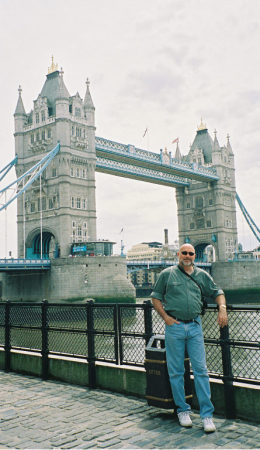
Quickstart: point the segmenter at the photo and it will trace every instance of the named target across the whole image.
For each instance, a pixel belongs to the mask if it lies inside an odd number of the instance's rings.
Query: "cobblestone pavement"
[[[192,414],[193,427],[188,429],[181,428],[171,412],[147,406],[145,400],[100,390],[93,390],[86,388],[53,381],[43,381],[37,378],[10,373],[0,372],[1,393],[0,402],[0,448],[42,449],[55,448],[77,448],[81,449],[92,448],[130,448],[134,449],[143,448],[147,449],[154,448],[162,449],[183,448],[259,448],[260,438],[260,425],[239,420],[229,420],[219,417],[215,417],[215,422],[217,429],[216,433],[205,434],[202,428],[200,419],[197,413]]]

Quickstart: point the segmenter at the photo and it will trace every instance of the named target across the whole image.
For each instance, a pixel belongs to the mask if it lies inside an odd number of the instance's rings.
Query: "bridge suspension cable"
[[[260,241],[260,230],[248,212],[237,193],[236,194],[236,199],[243,215],[251,230],[258,241],[259,243]]]
[[[38,162],[22,175],[7,186],[0,190],[0,201],[1,197],[9,191],[11,192],[10,198],[7,201],[6,198],[3,204],[0,203],[0,211],[7,208],[13,201],[21,195],[28,189],[30,185],[40,177],[42,173],[52,160],[56,156],[60,149],[60,144],[58,143],[55,148],[46,155]],[[5,173],[0,180],[0,182],[15,163],[17,162],[17,158],[16,158],[3,169],[0,173],[6,169]],[[17,185],[15,189],[11,189],[15,184]]]
[[[3,179],[14,165],[17,163],[18,157],[16,156],[15,158],[2,169],[0,171],[0,181],[4,180]]]

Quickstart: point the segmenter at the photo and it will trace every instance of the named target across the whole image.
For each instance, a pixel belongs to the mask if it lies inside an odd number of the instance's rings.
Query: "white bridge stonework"
[[[234,157],[228,137],[227,146],[220,147],[216,135],[213,142],[205,125],[201,124],[187,156],[182,156],[178,147],[174,157],[165,150],[157,154],[95,136],[95,110],[91,96],[88,81],[84,100],[77,94],[71,97],[64,83],[63,72],[54,67],[49,71],[44,85],[34,104],[33,111],[26,113],[19,87],[19,96],[14,116],[15,122],[15,152],[18,158],[16,172],[18,177],[43,158],[59,141],[61,149],[44,171],[40,181],[36,180],[17,203],[18,258],[39,259],[40,249],[43,258],[51,258],[51,270],[47,273],[23,275],[24,284],[20,281],[18,275],[5,273],[1,275],[2,283],[2,298],[31,300],[36,299],[65,300],[89,297],[103,299],[115,297],[135,300],[135,290],[127,279],[125,261],[106,256],[100,264],[97,258],[70,258],[72,242],[96,241],[96,220],[95,171],[132,178],[176,188],[176,195],[178,210],[179,241],[192,243],[203,257],[205,246],[212,245],[217,261],[227,261],[238,248],[235,203],[235,180]]]

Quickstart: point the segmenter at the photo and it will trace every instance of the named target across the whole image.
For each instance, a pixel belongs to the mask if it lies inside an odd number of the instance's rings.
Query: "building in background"
[[[177,240],[174,241],[174,244],[169,244],[168,239],[168,231],[166,228],[164,231],[164,244],[156,241],[150,242],[145,242],[133,245],[131,249],[127,251],[126,259],[129,261],[147,261],[149,266],[149,261],[168,260],[177,261],[178,258],[177,255],[179,245]],[[128,273],[128,279],[133,283],[135,287],[151,287],[155,282],[161,270],[162,269],[151,269],[147,268],[138,270]]]

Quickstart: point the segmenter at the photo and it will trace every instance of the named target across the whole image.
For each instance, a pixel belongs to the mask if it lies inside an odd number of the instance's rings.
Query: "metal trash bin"
[[[148,405],[166,409],[175,409],[176,407],[172,395],[166,360],[165,337],[164,335],[153,335],[150,339],[146,347],[145,358],[145,365],[147,383],[146,392],[146,397]],[[189,359],[185,357],[185,370],[184,381],[185,385],[186,401],[190,402],[192,398],[191,390],[190,371]]]

